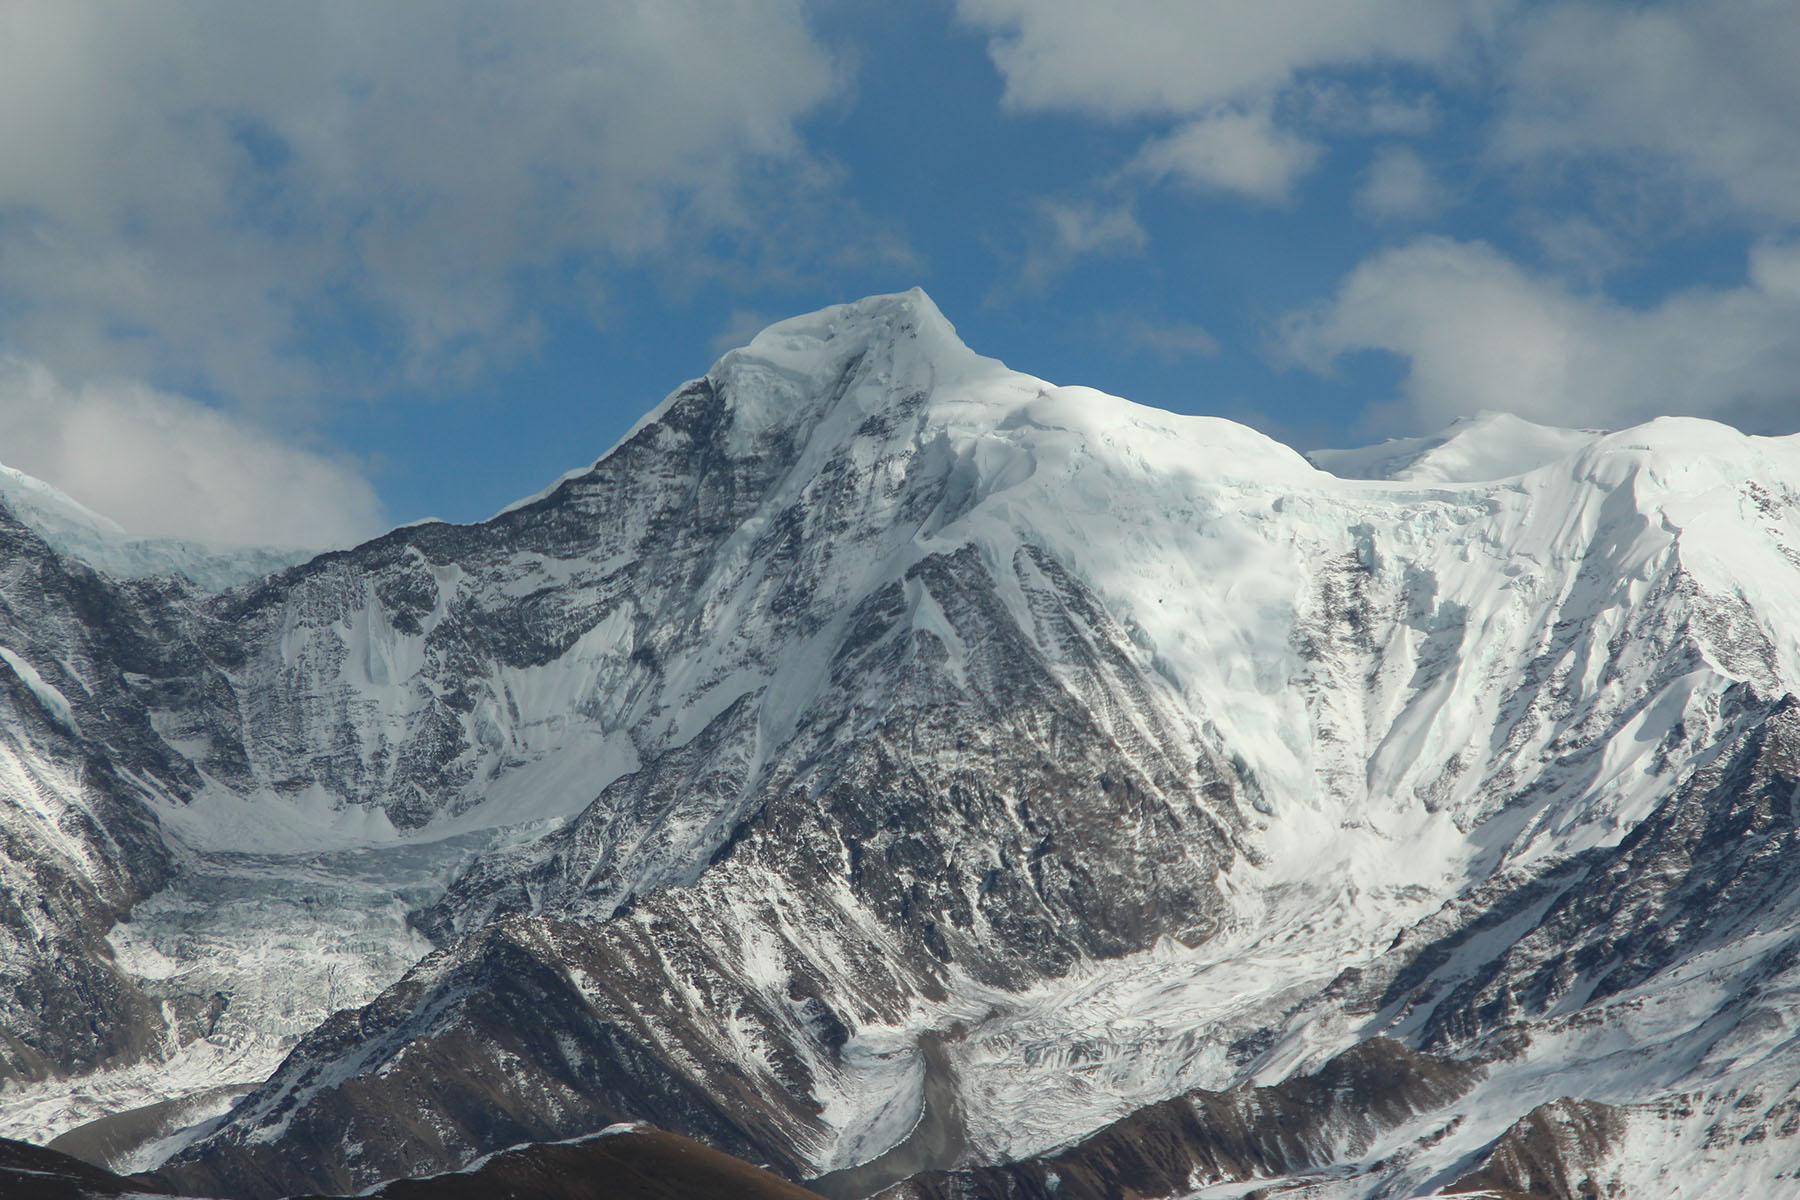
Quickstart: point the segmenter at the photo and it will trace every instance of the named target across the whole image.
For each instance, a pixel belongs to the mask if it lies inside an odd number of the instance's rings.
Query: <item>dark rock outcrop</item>
[[[1485,1155],[1481,1164],[1446,1189],[1446,1194],[1495,1191],[1517,1193],[1547,1200],[1610,1200],[1623,1194],[1606,1181],[1605,1161],[1623,1130],[1625,1115],[1617,1108],[1591,1101],[1563,1098],[1537,1107],[1513,1125]]]
[[[1678,788],[1614,847],[1597,850],[1487,900],[1474,920],[1441,940],[1415,950],[1410,964],[1393,979],[1383,1003],[1401,1003],[1401,1014],[1426,1014],[1420,1026],[1425,1046],[1462,1044],[1546,1011],[1574,991],[1593,1002],[1643,983],[1698,948],[1737,935],[1791,924],[1800,910],[1800,829],[1795,826],[1800,785],[1800,696],[1763,702],[1745,687],[1733,731]],[[1542,914],[1528,928],[1451,986],[1431,980],[1456,949],[1481,940],[1487,930],[1534,908]],[[1758,975],[1771,979],[1793,961],[1800,947],[1785,937],[1766,946]]]
[[[1004,1165],[922,1173],[880,1193],[881,1200],[1147,1200],[1181,1195],[1212,1184],[1289,1175],[1358,1157],[1380,1135],[1420,1113],[1450,1105],[1478,1081],[1482,1072],[1465,1064],[1415,1051],[1387,1039],[1369,1039],[1333,1059],[1318,1071],[1271,1086],[1221,1092],[1198,1090],[1146,1107],[1057,1152]]]
[[[814,1194],[771,1173],[686,1138],[650,1128],[632,1128],[575,1142],[525,1146],[499,1153],[463,1172],[392,1182],[368,1194],[380,1200],[727,1200],[817,1200]]]
[[[166,1195],[161,1189],[146,1181],[125,1178],[61,1153],[11,1139],[0,1139],[0,1195],[9,1200],[102,1200],[113,1197]]]

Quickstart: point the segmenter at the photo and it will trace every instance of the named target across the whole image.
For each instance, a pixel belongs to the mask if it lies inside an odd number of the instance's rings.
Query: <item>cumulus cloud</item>
[[[1475,169],[1517,174],[1521,167],[1541,167],[1539,194],[1552,209],[1684,202],[1683,216],[1706,206],[1778,225],[1800,221],[1800,28],[1800,6],[1775,0],[1722,0],[1704,5],[1668,0],[1459,0],[1264,0],[1130,0],[1099,6],[1080,0],[956,0],[961,20],[987,36],[990,56],[1005,83],[1004,104],[1021,112],[1062,111],[1104,120],[1164,122],[1139,159],[1178,177],[1244,197],[1267,198],[1298,179],[1319,156],[1303,152],[1330,136],[1418,136],[1431,128],[1446,109],[1475,113],[1482,148]],[[1413,161],[1391,154],[1377,163],[1360,197],[1365,212],[1396,217],[1424,209],[1435,198]],[[1614,168],[1615,180],[1582,198],[1570,196],[1571,165],[1585,172]],[[1644,214],[1600,212],[1599,219],[1627,225]]]
[[[1407,360],[1399,419],[1435,426],[1482,409],[1514,412],[1549,424],[1620,428],[1664,413],[1711,416],[1760,432],[1792,432],[1800,417],[1800,243],[1765,242],[1753,249],[1741,287],[1684,289],[1645,309],[1620,305],[1600,294],[1575,291],[1555,278],[1530,273],[1486,244],[1427,237],[1375,256],[1352,271],[1329,301],[1289,317],[1281,328],[1280,344],[1291,360],[1323,373],[1345,353],[1383,350]]]
[[[1399,93],[1387,79],[1324,78],[1322,72],[1401,66],[1436,70],[1455,60],[1512,0],[1473,0],[1453,5],[1431,0],[1267,0],[1253,5],[1226,0],[1130,0],[1099,6],[1080,0],[958,0],[957,13],[966,24],[988,34],[990,56],[1005,83],[1003,102],[1015,111],[1063,111],[1114,121],[1148,118],[1169,123],[1143,145],[1127,173],[1180,182],[1200,190],[1263,203],[1282,202],[1322,158],[1323,147],[1313,132],[1419,133],[1435,122],[1437,105],[1429,95]]]
[[[532,293],[572,267],[604,268],[728,235],[754,237],[771,196],[809,187],[809,163],[794,123],[840,88],[840,67],[807,25],[805,0],[606,0],[509,6],[393,0],[379,4],[159,5],[77,0],[40,4],[0,2],[0,311],[12,348],[75,372],[186,381],[235,396],[278,396],[351,381],[426,385],[464,377],[537,340]],[[321,346],[336,347],[336,369],[319,370]]]
[[[1117,118],[1147,113],[1188,114],[1275,92],[1309,68],[1380,61],[1433,65],[1451,55],[1471,24],[1504,5],[1491,2],[1445,4],[1438,0],[1262,0],[1254,5],[1227,0],[1124,0],[1101,6],[1084,0],[957,0],[962,20],[991,34],[990,53],[1005,82],[1005,103],[1025,110],[1064,109]]]
[[[1379,151],[1365,173],[1356,195],[1356,203],[1366,213],[1379,219],[1394,220],[1416,220],[1431,216],[1442,210],[1448,201],[1447,191],[1431,169],[1416,152],[1405,146],[1388,146]]]
[[[1707,4],[1567,3],[1543,8],[1518,25],[1506,54],[1506,101],[1495,136],[1496,151],[1507,163],[1594,159],[1615,162],[1635,172],[1657,171],[1663,180],[1721,198],[1739,210],[1784,221],[1800,220],[1800,50],[1800,6],[1775,0],[1711,0]]]
[[[133,533],[198,539],[217,543],[325,546],[349,544],[380,531],[385,518],[375,491],[354,462],[293,444],[275,433],[191,400],[134,383],[65,383],[43,365],[8,355],[0,358],[0,461],[52,484]]]
[[[1287,200],[1296,181],[1313,167],[1323,148],[1275,125],[1266,109],[1252,112],[1223,112],[1189,123],[1168,136],[1145,145],[1134,164],[1135,169],[1158,177],[1174,177],[1194,187],[1224,191],[1268,203]]]

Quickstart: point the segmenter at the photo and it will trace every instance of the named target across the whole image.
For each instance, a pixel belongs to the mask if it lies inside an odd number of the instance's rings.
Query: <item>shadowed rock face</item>
[[[96,1200],[100,1198],[164,1193],[150,1183],[127,1179],[58,1152],[8,1139],[0,1139],[0,1195],[10,1200]]]
[[[1222,1092],[1196,1090],[1138,1111],[1056,1153],[999,1166],[923,1173],[880,1193],[882,1200],[1113,1200],[1126,1195],[1146,1200],[1181,1195],[1217,1183],[1276,1177],[1358,1157],[1380,1135],[1420,1113],[1450,1105],[1478,1081],[1482,1072],[1465,1064],[1411,1050],[1387,1039],[1371,1039],[1338,1056],[1317,1072],[1271,1086]]]
[[[1702,766],[1615,846],[1594,851],[1486,901],[1482,916],[1447,938],[1421,948],[1388,988],[1383,1004],[1402,1004],[1402,1014],[1420,1018],[1424,1044],[1436,1047],[1465,1043],[1539,1014],[1577,990],[1595,1002],[1651,979],[1701,946],[1791,920],[1800,894],[1800,829],[1796,829],[1796,789],[1800,787],[1800,698],[1790,695],[1765,703],[1743,688],[1738,726]],[[1535,923],[1448,990],[1428,981],[1459,947],[1480,939],[1485,931],[1536,905],[1543,911]],[[1800,952],[1791,935],[1765,947],[1757,974],[1766,980],[1780,974]]]
[[[0,644],[11,657],[0,664],[0,932],[0,1084],[133,1061],[158,1043],[164,1025],[158,1006],[117,970],[104,935],[139,900],[163,885],[173,867],[156,823],[142,805],[147,791],[192,787],[194,770],[156,736],[129,680],[172,670],[185,651],[162,643],[154,618],[162,596],[153,585],[117,585],[80,564],[61,560],[41,538],[0,508]]]
[[[1479,1167],[1460,1178],[1446,1190],[1447,1194],[1495,1191],[1541,1197],[1545,1200],[1599,1200],[1624,1194],[1615,1186],[1606,1182],[1605,1160],[1623,1131],[1625,1117],[1622,1110],[1597,1102],[1564,1098],[1537,1107],[1512,1126],[1487,1155]]]
[[[649,1128],[633,1128],[571,1143],[528,1146],[503,1152],[464,1172],[389,1183],[371,1194],[381,1200],[492,1200],[503,1197],[537,1200],[725,1200],[817,1200],[814,1194],[775,1175],[686,1138]]]
[[[818,1200],[815,1194],[767,1171],[686,1138],[640,1125],[614,1130],[576,1142],[521,1146],[501,1152],[462,1172],[392,1182],[369,1194],[385,1200],[725,1200]],[[0,1195],[9,1200],[105,1200],[112,1197],[168,1195],[143,1177],[121,1177],[62,1154],[20,1142],[0,1138]]]
[[[711,1055],[697,1072],[692,1055],[708,1051],[694,1028],[662,1014],[641,1012],[625,992],[662,987],[641,971],[659,960],[649,935],[633,945],[566,922],[498,922],[453,955],[429,963],[367,1010],[341,1013],[308,1038],[271,1081],[239,1107],[251,1132],[274,1125],[274,1138],[224,1137],[158,1172],[159,1178],[181,1189],[233,1195],[276,1196],[303,1190],[354,1192],[364,1179],[416,1175],[504,1147],[653,1116],[724,1147],[794,1170],[796,1160],[779,1152],[813,1119],[805,1094],[758,1088],[734,1061]],[[382,1071],[312,1087],[317,1072],[352,1052],[387,1057]],[[719,1021],[751,1016],[741,986],[733,998],[718,990]],[[590,995],[571,985],[570,976],[599,981]],[[268,1105],[269,1118],[255,1123],[258,1104]]]

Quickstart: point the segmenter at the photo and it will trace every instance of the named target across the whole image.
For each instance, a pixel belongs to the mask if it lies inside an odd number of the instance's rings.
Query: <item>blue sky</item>
[[[1049,379],[1251,423],[1304,449],[1427,432],[1483,408],[1564,424],[1618,428],[1668,412],[1707,416],[1769,435],[1800,430],[1800,6],[1785,0],[1648,3],[1416,0],[813,0],[243,5],[0,0],[0,460],[53,482],[133,530],[236,541],[343,542],[419,516],[476,520],[600,454],[643,411],[767,321],[868,294],[923,285],[974,348]]]

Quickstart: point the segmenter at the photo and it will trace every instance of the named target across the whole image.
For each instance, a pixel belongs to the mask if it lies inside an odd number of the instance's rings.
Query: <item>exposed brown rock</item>
[[[884,1200],[1146,1200],[1179,1195],[1215,1183],[1273,1177],[1319,1166],[1359,1153],[1383,1133],[1418,1113],[1446,1105],[1464,1094],[1480,1078],[1480,1069],[1378,1038],[1358,1044],[1313,1073],[1270,1086],[1217,1092],[1199,1089],[1137,1111],[1062,1151],[999,1166],[922,1173],[880,1194]]]
[[[1449,1194],[1496,1191],[1520,1193],[1545,1200],[1601,1200],[1623,1194],[1604,1180],[1602,1169],[1609,1152],[1623,1131],[1624,1117],[1618,1108],[1592,1101],[1563,1098],[1535,1107],[1502,1135],[1479,1168],[1465,1175],[1448,1189]]]
[[[647,1127],[566,1143],[532,1145],[504,1152],[465,1172],[392,1182],[372,1194],[379,1200],[725,1200],[818,1200],[814,1194],[767,1171],[686,1138]]]

